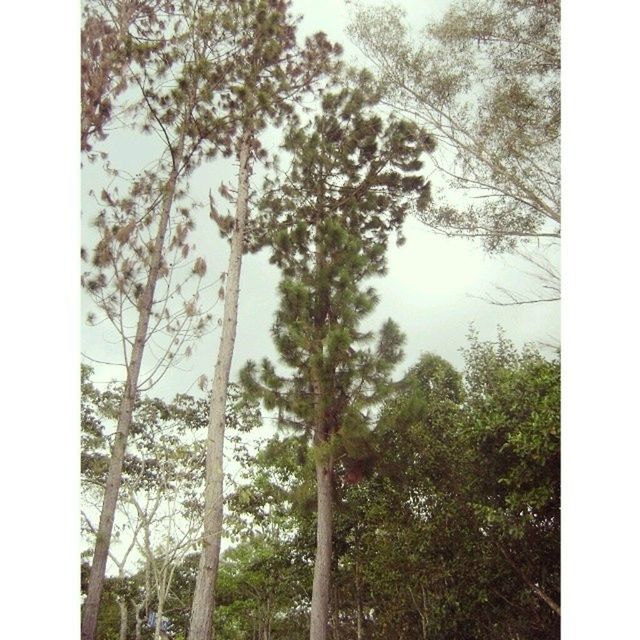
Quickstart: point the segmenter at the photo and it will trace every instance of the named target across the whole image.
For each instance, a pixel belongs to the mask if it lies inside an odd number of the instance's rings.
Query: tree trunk
[[[161,630],[162,618],[164,610],[164,597],[159,591],[158,596],[158,603],[156,621],[155,629],[154,634],[154,640],[161,640]]]
[[[144,603],[137,603],[135,609],[135,640],[141,640],[142,620],[140,615],[144,607]]]
[[[155,290],[158,279],[166,234],[178,176],[178,164],[174,164],[167,185],[157,233],[155,238],[148,279],[140,299],[138,320],[136,334],[128,367],[125,388],[119,411],[117,428],[112,449],[100,518],[88,586],[87,597],[84,605],[81,634],[82,640],[94,640],[109,548],[121,479],[123,464],[134,404],[136,399],[138,382],[146,341]],[[180,161],[184,150],[185,132],[180,137],[175,154],[176,162]]]
[[[223,451],[227,392],[237,327],[239,289],[244,243],[244,233],[248,209],[251,139],[250,132],[246,128],[240,141],[239,154],[238,191],[234,229],[232,235],[227,276],[222,328],[210,402],[210,417],[208,430],[203,544],[196,581],[190,621],[189,640],[210,640],[215,596],[215,584],[217,576],[223,521]]]
[[[310,640],[326,640],[327,636],[332,546],[333,491],[332,480],[333,465],[332,457],[325,461],[316,461],[317,493],[317,543],[314,569],[311,610]]]
[[[120,612],[120,625],[119,640],[127,640],[128,620],[128,612],[127,603],[125,597],[118,600]]]
[[[332,617],[332,636],[333,640],[340,640],[340,619],[339,612],[340,608],[338,598],[337,588],[334,583],[333,588],[333,602],[331,603]]]
[[[524,582],[533,592],[538,597],[555,613],[559,616],[561,616],[561,609],[559,604],[557,603],[542,590],[538,585],[533,582],[519,566],[515,563],[511,557],[502,546],[498,544],[498,547],[503,556]]]
[[[357,621],[357,640],[363,640],[364,636],[364,627],[363,612],[361,588],[360,570],[358,558],[356,559],[355,568],[356,605]]]

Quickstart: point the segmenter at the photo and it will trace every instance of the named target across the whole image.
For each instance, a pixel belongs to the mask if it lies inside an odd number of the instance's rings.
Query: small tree
[[[425,148],[432,149],[430,137],[408,122],[392,119],[387,126],[372,111],[379,97],[372,91],[366,73],[355,79],[356,87],[322,95],[322,113],[314,118],[312,125],[295,124],[287,132],[284,148],[294,156],[287,178],[268,183],[268,195],[262,200],[262,222],[272,253],[271,259],[281,270],[280,305],[273,328],[274,343],[292,375],[280,377],[271,363],[264,360],[259,375],[255,363],[248,363],[242,374],[246,388],[260,395],[268,408],[277,408],[283,425],[297,426],[313,440],[317,490],[317,541],[311,609],[311,640],[324,640],[327,636],[332,538],[335,463],[339,459],[353,464],[361,458],[365,448],[368,419],[367,409],[379,402],[389,382],[390,372],[401,356],[402,335],[391,319],[384,324],[374,347],[364,346],[373,339],[373,333],[361,331],[360,323],[376,304],[376,292],[363,284],[368,277],[385,273],[385,251],[390,234],[399,230],[410,205],[409,196],[427,193],[424,179],[415,173],[421,168],[420,156]]]
[[[129,602],[136,604],[136,621],[142,608],[148,609],[148,603],[154,599],[162,605],[166,599],[175,565],[200,536],[204,452],[203,431],[205,427],[206,400],[178,394],[171,403],[143,396],[137,400],[132,418],[131,433],[122,471],[122,489],[114,519],[113,542],[120,543],[121,551],[110,544],[109,557],[118,569],[118,578],[123,585],[132,587],[132,560],[144,558],[148,575],[140,598],[132,589],[114,592],[121,612],[121,629],[125,629]],[[82,371],[82,483],[83,523],[88,542],[94,547],[98,531],[92,520],[100,513],[109,467],[110,432],[117,420],[123,389],[122,385],[114,383],[102,391],[90,382],[90,370],[85,366]],[[161,555],[157,550],[162,546],[164,550]]]

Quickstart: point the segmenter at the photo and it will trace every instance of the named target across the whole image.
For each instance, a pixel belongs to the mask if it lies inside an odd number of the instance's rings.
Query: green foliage
[[[174,572],[164,611],[176,629],[188,629],[190,602],[197,563],[190,554],[180,563],[180,558],[189,547],[188,527],[192,527],[195,536],[201,516],[201,495],[204,478],[204,438],[208,422],[208,400],[179,393],[171,402],[145,396],[139,397],[134,411],[129,449],[125,457],[123,476],[123,489],[114,537],[123,540],[127,546],[134,535],[138,537],[138,550],[153,556],[154,572]],[[83,507],[89,514],[102,497],[109,444],[108,434],[114,427],[123,387],[115,383],[101,389],[91,381],[91,368],[83,365],[81,398]],[[134,606],[145,601],[145,611],[156,610],[156,583],[146,578],[144,569],[132,574],[131,563],[124,558],[123,563],[124,579],[107,578],[104,598],[99,617],[99,638],[118,637],[120,611],[117,599],[126,601],[129,612],[130,635],[134,634]],[[226,417],[233,438],[256,426],[260,418],[257,404],[249,402],[233,386],[230,390]],[[95,534],[94,527],[85,520],[84,527],[90,537]],[[85,590],[88,566],[83,566],[81,585]],[[165,524],[165,520],[178,517],[177,529]],[[143,637],[149,637],[150,630],[144,628]],[[147,528],[142,534],[137,529],[140,525]]]
[[[292,628],[292,621],[300,622],[295,610],[300,604],[300,594],[309,590],[310,586],[307,575],[301,574],[299,566],[291,562],[289,545],[283,541],[259,536],[252,536],[222,556],[218,583],[217,602],[214,618],[216,637],[230,640],[234,638],[249,638],[256,634],[263,638],[269,633],[276,637],[300,637],[300,633],[288,635]]]
[[[374,473],[364,483],[344,489],[336,523],[339,602],[352,613],[357,601],[372,614],[363,621],[371,638],[416,638],[502,638],[517,635],[532,638],[559,637],[559,617],[535,589],[557,604],[559,598],[559,366],[528,347],[519,353],[501,334],[497,343],[480,343],[473,334],[465,354],[467,363],[464,378],[439,356],[425,355],[413,366],[385,406],[371,440],[377,457]]]
[[[370,640],[389,638],[408,639],[488,638],[496,640],[517,635],[538,640],[559,636],[559,618],[531,587],[536,584],[552,601],[559,601],[559,486],[558,482],[559,366],[528,347],[518,352],[501,334],[496,343],[481,343],[473,333],[465,353],[466,367],[462,375],[438,355],[424,354],[386,398],[374,431],[352,429],[353,443],[342,442],[336,468],[346,473],[347,451],[367,451],[373,463],[356,484],[336,483],[331,608],[331,628],[342,637],[356,636],[359,615],[362,630]],[[311,575],[315,548],[314,460],[308,440],[295,434],[272,438],[245,462],[243,474],[228,500],[227,530],[233,533],[234,545],[221,559],[215,623],[217,638],[245,638],[270,628],[272,637],[302,638],[308,635]],[[177,570],[176,596],[171,605],[171,619],[188,619],[187,599],[196,571],[194,558]]]
[[[206,428],[207,403],[205,399],[179,394],[169,403],[161,399],[144,396],[139,397],[134,410],[131,431],[131,444],[125,458],[123,472],[124,486],[150,486],[166,480],[159,475],[163,456],[170,453],[171,458],[185,466],[179,475],[177,465],[172,477],[172,482],[197,481],[198,476],[192,473],[198,468],[197,460],[203,453],[184,444],[184,435],[196,434]],[[122,384],[112,383],[101,391],[89,380],[93,370],[84,364],[82,368],[81,407],[81,473],[88,490],[90,486],[101,491],[104,485],[110,447],[110,439],[106,433],[114,429],[122,394]],[[234,414],[233,421],[239,420]]]
[[[393,321],[385,323],[374,347],[367,346],[374,336],[359,330],[360,321],[374,308],[377,298],[374,290],[364,284],[369,277],[385,273],[385,254],[390,235],[400,230],[412,198],[426,187],[424,179],[416,172],[421,168],[420,156],[425,150],[424,133],[415,125],[393,118],[385,125],[373,110],[379,99],[369,75],[364,72],[352,79],[354,87],[322,93],[322,112],[314,117],[311,125],[293,122],[285,134],[284,149],[293,155],[288,179],[268,178],[257,221],[263,240],[271,249],[271,260],[283,273],[279,288],[281,299],[272,332],[280,356],[293,375],[281,378],[269,362],[247,364],[240,377],[249,392],[260,395],[268,408],[277,408],[284,426],[297,426],[314,433],[316,445],[340,434],[321,455],[338,454],[340,441],[348,452],[366,422],[366,408],[379,400],[387,389],[389,374],[401,356],[402,335]]]
[[[150,487],[167,481],[162,465],[170,460],[174,470],[170,475],[170,483],[198,485],[203,476],[204,449],[202,439],[208,425],[208,399],[178,393],[171,402],[147,396],[140,396],[134,409],[131,430],[131,443],[124,462],[123,479],[125,487]],[[81,472],[86,488],[94,487],[101,491],[105,482],[110,444],[108,432],[114,429],[122,396],[122,385],[114,382],[101,390],[91,381],[92,369],[87,365],[82,365],[81,374]],[[225,418],[233,439],[237,441],[241,434],[249,431],[260,424],[261,417],[258,404],[240,392],[236,385],[231,385]]]

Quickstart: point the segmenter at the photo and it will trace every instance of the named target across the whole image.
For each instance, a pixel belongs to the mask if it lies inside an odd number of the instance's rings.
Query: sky
[[[400,375],[425,352],[437,353],[459,368],[463,365],[462,350],[471,325],[478,332],[481,340],[494,340],[499,325],[518,346],[528,342],[559,345],[559,303],[513,306],[495,306],[487,300],[499,297],[496,287],[526,293],[534,284],[524,273],[528,266],[516,256],[488,256],[474,241],[440,236],[410,217],[405,226],[406,244],[399,248],[392,243],[388,251],[388,275],[370,282],[380,293],[380,303],[365,323],[366,328],[375,329],[391,316],[406,335],[405,358],[395,374]],[[232,380],[247,359],[277,358],[271,339],[270,330],[277,303],[276,287],[279,277],[277,269],[268,263],[268,253],[262,252],[245,256],[241,284],[238,329],[232,368]],[[300,36],[321,30],[344,47],[346,60],[356,63],[366,62],[344,32],[349,20],[349,8],[343,0],[320,2],[297,0],[293,9],[302,16]],[[194,389],[194,383],[203,373],[211,378],[217,353],[218,331],[214,330],[195,346],[194,355],[155,386],[151,394],[167,397]],[[158,147],[151,138],[139,138],[132,144],[131,132],[114,129],[104,145],[114,166],[135,172],[154,158]],[[196,214],[195,242],[207,261],[208,273],[216,276],[227,269],[228,245],[218,235],[205,207]],[[227,162],[216,162],[200,169],[190,178],[190,194],[203,203],[207,203],[209,190],[215,194],[222,180],[234,181],[233,167]],[[103,325],[98,328],[82,327],[82,353],[92,359],[102,361],[113,361],[115,338]],[[86,195],[89,189],[101,190],[104,179],[97,166],[85,165],[82,177],[83,206],[86,210],[82,240],[90,246],[88,225],[92,205]],[[403,5],[412,24],[422,24],[429,18],[438,18],[450,4],[448,0],[426,3],[405,0]],[[93,362],[96,382],[105,383],[112,379],[122,379],[124,369]],[[259,166],[251,185],[259,187],[261,179]],[[434,176],[435,188],[448,188]],[[427,159],[425,172],[432,172]]]

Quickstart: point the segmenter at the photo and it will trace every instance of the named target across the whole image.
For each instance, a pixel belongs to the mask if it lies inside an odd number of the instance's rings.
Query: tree
[[[117,578],[128,588],[114,593],[121,612],[133,603],[138,624],[141,611],[148,615],[151,605],[157,611],[164,608],[167,616],[186,632],[198,556],[189,552],[200,539],[202,523],[205,447],[208,402],[206,398],[178,393],[171,402],[141,394],[133,413],[129,443],[124,459],[121,490],[109,557],[117,569]],[[82,389],[81,402],[82,445],[81,450],[83,529],[89,547],[94,547],[96,531],[94,522],[99,515],[108,471],[110,442],[115,428],[123,390],[122,383],[112,383],[102,390],[92,382],[93,371],[84,364],[81,370]],[[260,419],[258,406],[241,397],[236,386],[232,384],[225,418],[235,440],[258,425]],[[87,564],[83,582],[84,594],[90,568]],[[136,564],[141,558],[145,567],[139,571]],[[177,581],[179,591],[174,595],[172,590]],[[82,554],[89,558],[90,548]]]
[[[296,48],[296,34],[288,0],[244,0],[226,5],[223,15],[216,15],[228,31],[235,53],[229,73],[229,90],[224,99],[224,108],[230,123],[228,152],[238,160],[237,188],[235,196],[235,216],[221,217],[211,202],[211,217],[218,223],[221,233],[230,237],[229,264],[224,283],[224,306],[221,332],[211,394],[205,498],[204,530],[201,557],[194,595],[189,636],[191,640],[206,640],[210,637],[223,522],[223,450],[227,393],[237,325],[240,276],[247,235],[251,233],[248,223],[249,187],[255,157],[265,159],[266,153],[259,143],[259,135],[270,122],[278,123],[284,115],[291,111],[293,98],[312,83],[324,71],[334,50],[322,33],[307,41],[304,51]],[[223,185],[220,193],[230,197],[230,191]]]
[[[556,243],[560,237],[560,4],[558,0],[463,0],[454,2],[440,22],[432,23],[417,35],[410,31],[403,11],[392,5],[374,8],[357,8],[348,32],[374,66],[388,105],[428,127],[437,139],[442,153],[434,156],[436,167],[452,186],[451,194],[469,194],[464,204],[451,204],[447,198],[420,212],[418,218],[439,232],[467,237],[480,237],[488,251],[522,251],[534,241],[537,247]],[[544,287],[539,299],[559,300],[559,277],[557,268],[542,253],[526,253]],[[512,293],[508,302],[517,303],[528,301]]]
[[[170,272],[167,254],[169,249],[188,250],[185,238],[190,226],[188,212],[171,239],[171,248],[166,247],[170,217],[180,176],[184,173],[190,156],[187,144],[198,84],[191,83],[187,92],[173,91],[180,115],[171,119],[165,114],[165,123],[158,112],[159,106],[151,107],[152,115],[167,134],[166,142],[171,158],[164,178],[147,173],[133,183],[129,197],[117,201],[105,189],[101,195],[107,206],[97,217],[96,226],[100,236],[92,256],[93,270],[84,275],[83,282],[87,291],[93,295],[99,309],[121,335],[126,372],[126,383],[118,418],[118,428],[112,451],[87,596],[83,617],[83,640],[94,638],[101,591],[121,478],[124,457],[133,409],[140,386],[139,379],[146,344],[153,332],[164,330],[176,335],[179,345],[185,326],[191,324],[197,313],[194,299],[186,301],[177,318],[171,318],[168,309],[169,295],[159,300],[155,297],[158,281],[165,277],[170,283]],[[125,315],[127,310],[134,316],[135,336],[129,336]],[[150,106],[157,96],[145,92],[144,99]],[[170,362],[176,353],[169,348],[165,354],[165,362]],[[198,277],[204,275],[204,267],[194,268]],[[143,241],[150,226],[152,230],[150,240]],[[200,332],[204,325],[196,323],[196,331]],[[172,123],[174,138],[169,138]],[[162,370],[162,360],[155,369]],[[153,319],[154,307],[159,309]]]
[[[138,398],[132,418],[130,442],[123,462],[122,489],[114,522],[113,544],[109,550],[109,556],[117,568],[119,581],[124,588],[114,593],[121,613],[121,636],[125,633],[129,603],[135,606],[137,627],[142,608],[148,613],[150,603],[157,602],[161,610],[168,596],[175,567],[200,536],[204,450],[203,433],[206,427],[206,399],[179,394],[170,402],[144,396]],[[100,512],[108,472],[110,431],[116,422],[123,389],[123,384],[113,384],[101,391],[90,381],[91,371],[85,365],[82,369],[82,495],[84,528],[89,542],[93,547],[97,533],[93,520]],[[133,571],[131,561],[141,557],[145,560],[145,571]],[[237,412],[230,417],[233,423],[241,414]]]
[[[472,334],[470,347],[465,351],[468,388],[467,417],[464,434],[469,449],[475,453],[471,461],[473,473],[478,473],[473,506],[484,533],[502,557],[527,594],[529,607],[543,606],[546,610],[539,615],[545,622],[539,622],[557,631],[559,627],[560,604],[560,362],[546,360],[530,347],[518,353],[512,344],[501,334],[496,344],[483,344]]]
[[[341,520],[346,543],[337,562],[344,568],[341,599],[348,604],[359,592],[365,594],[366,626],[371,638],[424,638],[475,637],[492,638],[558,638],[559,498],[559,374],[558,362],[546,360],[528,347],[520,353],[502,336],[496,344],[480,343],[472,336],[464,378],[442,359],[427,353],[413,366],[385,405],[371,440],[377,464],[369,478],[347,490]],[[363,557],[359,588],[348,571]]]
[[[203,463],[205,446],[202,438],[205,425],[206,400],[179,395],[170,406],[160,401],[147,399],[140,405],[138,414],[147,426],[140,446],[142,481],[128,486],[121,500],[121,510],[125,513],[129,530],[138,531],[135,541],[139,554],[144,560],[146,576],[146,603],[154,603],[155,620],[154,639],[159,640],[167,601],[170,596],[176,569],[196,547],[201,534],[201,500],[204,476]],[[152,430],[151,425],[161,427]]]
[[[96,632],[96,637],[100,640],[125,640],[129,637],[130,627],[130,619],[127,614],[127,608],[128,602],[135,591],[135,581],[131,578],[110,577],[105,580],[103,602]],[[85,596],[90,568],[89,564],[83,561],[81,565],[81,593]]]
[[[391,319],[382,326],[376,346],[366,346],[374,336],[360,329],[361,320],[376,306],[376,292],[363,284],[367,278],[384,273],[388,237],[400,228],[409,206],[409,195],[426,192],[425,180],[416,173],[422,167],[419,157],[432,140],[416,126],[394,118],[385,127],[380,117],[371,113],[378,100],[365,73],[353,79],[356,87],[322,95],[322,111],[310,125],[295,122],[286,133],[284,149],[294,156],[287,177],[267,182],[267,194],[261,202],[261,222],[272,253],[271,260],[281,269],[280,302],[272,332],[279,355],[292,374],[288,377],[279,376],[271,362],[263,361],[259,374],[255,363],[248,363],[241,376],[248,390],[261,396],[267,408],[277,408],[283,425],[298,427],[313,441],[317,492],[317,539],[312,596],[310,639],[324,640],[327,636],[332,540],[335,462],[339,457],[357,463],[366,448],[367,410],[378,402],[388,385],[390,372],[401,357],[402,334]]]

